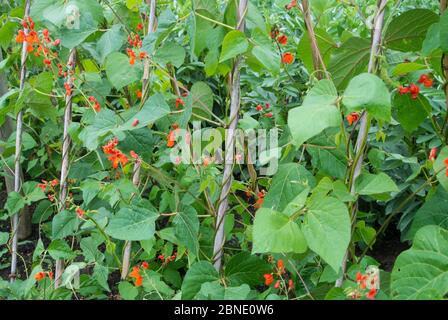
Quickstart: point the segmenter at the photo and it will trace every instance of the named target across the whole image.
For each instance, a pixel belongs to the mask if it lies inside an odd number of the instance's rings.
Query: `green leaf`
[[[430,56],[433,52],[441,47],[441,38],[440,40],[441,32],[441,28],[440,23],[436,23],[429,27],[429,28],[425,39],[422,45],[422,54],[425,56]]]
[[[200,255],[199,254],[198,231],[199,233],[199,221],[196,210],[192,207],[184,207],[178,212],[173,220],[175,230],[175,234],[180,243],[190,250],[190,252],[196,256]]]
[[[48,252],[53,259],[72,259],[77,256],[76,255],[72,250],[68,244],[64,241],[60,239],[59,239],[52,241],[48,247]]]
[[[439,37],[440,41],[440,46],[443,51],[443,52],[448,53],[448,11],[446,10],[440,19],[440,29],[439,27],[440,33]]]
[[[356,181],[356,192],[361,195],[372,195],[385,193],[396,192],[400,191],[393,180],[385,173],[381,173],[376,175],[375,174],[363,173]]]
[[[68,236],[73,235],[75,231],[78,227],[79,223],[77,215],[73,212],[65,210],[60,213],[55,215],[52,221],[52,239],[62,239]]]
[[[399,255],[395,263],[391,276],[391,293],[394,299],[407,300],[423,300],[442,299],[448,292],[448,231],[437,226],[426,226],[418,231],[414,239],[413,246],[408,250]]]
[[[406,239],[412,240],[418,230],[426,226],[431,225],[436,225],[446,229],[448,229],[448,193],[442,186],[438,186],[435,191],[435,193],[430,194],[425,200],[423,205],[416,213],[412,222],[410,229],[406,235]]]
[[[158,217],[158,214],[148,209],[132,205],[132,206],[120,209],[111,219],[105,231],[107,234],[116,239],[134,241],[150,239],[154,234],[155,230],[155,221]]]
[[[201,288],[201,284],[208,282],[215,281],[219,279],[219,275],[211,263],[207,261],[199,261],[191,266],[188,270],[184,278],[181,289],[182,291],[182,300],[190,300],[194,298]]]
[[[414,9],[405,12],[392,20],[387,30],[384,41],[386,46],[390,49],[404,52],[413,51],[419,51],[422,47],[423,42],[425,39],[428,28],[439,20],[439,16],[431,10],[425,9]]]
[[[238,287],[222,287],[218,281],[214,281],[212,282],[207,282],[202,284],[199,292],[195,295],[195,300],[246,300],[250,292],[250,288],[247,284],[243,284]]]
[[[343,202],[331,197],[321,197],[310,203],[306,212],[302,225],[303,234],[310,249],[319,254],[337,273],[340,268],[350,241],[351,235],[351,221],[347,207]]]
[[[413,63],[410,62],[406,63],[401,63],[395,66],[392,73],[395,76],[404,76],[410,73],[421,70],[426,69],[427,69],[427,66],[423,64],[419,63]]]
[[[135,286],[128,282],[122,281],[121,281],[118,286],[119,293],[121,297],[125,300],[135,300],[135,299],[138,295],[138,290]]]
[[[307,249],[307,244],[301,230],[296,222],[290,219],[290,217],[279,212],[270,209],[262,208],[257,211],[254,222],[253,231],[253,244],[252,253],[287,253],[291,252],[298,253],[304,253]]]
[[[384,82],[377,76],[372,74],[365,73],[360,75],[359,75],[352,79],[344,93],[343,101],[348,113],[366,110],[368,112],[378,120],[390,121],[391,115],[391,96]]]
[[[229,59],[236,57],[237,55],[245,53],[249,47],[249,43],[245,36],[242,32],[237,30],[233,30],[227,34],[224,38],[222,45],[222,49],[221,54],[219,61],[221,63]]]
[[[213,109],[214,97],[213,91],[207,83],[201,81],[197,82],[191,87],[190,94],[192,98],[192,107],[195,114],[199,115],[208,119],[211,117],[210,113]]]
[[[317,43],[323,59],[325,65],[328,65],[330,61],[331,55],[337,47],[337,45],[330,35],[326,31],[322,29],[317,28],[315,31]],[[307,30],[302,36],[297,49],[297,54],[301,59],[306,67],[308,71],[312,72],[314,69],[313,61],[313,57],[310,38]]]
[[[434,169],[437,173],[438,171],[437,178],[438,180],[444,189],[448,191],[448,180],[447,173],[445,169],[446,167],[444,162],[448,157],[448,147],[444,147],[440,152],[440,153],[437,157],[436,161],[434,165]]]
[[[113,25],[111,29],[104,33],[98,41],[96,46],[100,59],[99,63],[103,63],[107,56],[111,53],[119,50],[125,42],[126,40],[125,36],[125,32],[122,30],[122,26],[119,24],[115,24],[117,25]]]
[[[263,206],[264,208],[268,208],[279,211],[283,211],[294,198],[306,189],[315,185],[315,179],[313,175],[302,166],[296,163],[280,164],[278,171],[274,177],[270,188],[264,199]]]
[[[170,63],[171,64],[178,68],[183,64],[185,59],[186,53],[184,48],[178,44],[174,42],[167,42],[160,48],[156,52],[154,56],[154,61],[160,64],[165,65]]]
[[[111,83],[116,89],[120,89],[140,79],[141,77],[141,72],[137,65],[129,65],[129,58],[125,54],[118,52],[114,52],[107,56],[105,65],[106,73],[107,77]]]
[[[353,37],[344,42],[342,46],[335,51],[328,66],[328,70],[336,86],[339,90],[343,90],[351,79],[355,76],[366,71],[369,61],[371,47],[371,43],[370,39],[366,39]]]
[[[93,279],[95,279],[101,287],[103,287],[106,291],[110,292],[110,289],[108,284],[109,268],[100,264],[96,263],[94,267],[93,274]]]
[[[13,215],[17,213],[24,207],[26,203],[25,200],[19,193],[15,192],[9,192],[5,207],[10,215]]]
[[[225,264],[224,275],[226,279],[231,286],[237,286],[243,284],[247,284],[251,286],[259,285],[262,280],[265,273],[269,273],[271,269],[271,265],[257,256],[256,255],[252,255],[248,252],[242,252],[235,255]]]
[[[288,120],[288,125],[293,139],[293,143],[297,146],[301,146],[303,143],[324,131],[325,129],[333,127],[339,127],[341,122],[341,116],[335,104],[338,97],[336,89],[331,81],[327,80],[321,80],[314,88],[310,90],[301,107],[295,108],[289,111]]]
[[[7,243],[9,239],[9,233],[7,232],[0,232],[0,246],[1,246]]]
[[[426,97],[420,94],[416,99],[413,99],[410,94],[401,95],[397,92],[394,96],[393,100],[393,104],[396,109],[396,116],[401,125],[406,131],[411,132],[415,130],[431,115],[432,107],[430,103]]]

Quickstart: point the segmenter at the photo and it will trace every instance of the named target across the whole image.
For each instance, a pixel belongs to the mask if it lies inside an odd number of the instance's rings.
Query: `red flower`
[[[444,164],[446,168],[446,175],[448,178],[448,158],[444,160]]]
[[[262,105],[257,105],[256,110],[258,111],[262,111],[263,109]]]
[[[409,89],[408,87],[400,86],[399,85],[398,91],[400,95],[403,95],[409,93]]]
[[[64,83],[64,85],[66,92],[66,96],[70,97],[72,94],[72,89],[70,84],[66,83]]]
[[[265,284],[266,285],[268,286],[272,284],[274,279],[273,280],[273,275],[271,274],[264,274]]]
[[[283,54],[282,58],[282,62],[285,64],[292,64],[294,60],[294,55],[292,53],[288,52],[287,52]]]
[[[46,191],[47,185],[48,184],[47,181],[44,180],[43,179],[41,184],[38,184],[38,188],[39,188],[44,192]]]
[[[286,10],[290,10],[295,7],[297,6],[297,0],[292,0],[289,4],[285,6]]]
[[[117,169],[119,164],[123,165],[122,166],[126,165],[126,164],[129,160],[126,155],[124,155],[121,151],[117,150],[116,151],[116,152],[109,157],[108,156],[108,160],[112,162],[112,167],[115,169]]]
[[[21,43],[25,42],[26,36],[23,30],[19,30],[15,40],[17,43]]]
[[[130,277],[135,279],[135,286],[138,287],[142,285],[142,282],[143,278],[140,273],[140,271],[138,267],[133,267],[133,268],[129,275]]]
[[[143,263],[142,261],[141,267],[144,269],[148,269],[149,267],[149,266],[148,262],[144,261]]]
[[[53,43],[53,46],[58,46],[61,42],[61,40],[60,39],[56,39]]]
[[[277,289],[280,287],[280,280],[279,280],[275,283],[274,288]]]
[[[433,79],[429,77],[429,75],[424,74],[422,75],[421,75],[418,81],[419,83],[424,85],[424,86],[429,88],[433,86]]]
[[[138,119],[134,119],[132,123],[132,126],[135,127],[139,124],[139,120]]]
[[[139,55],[140,59],[143,59],[147,57],[147,53],[143,51],[142,52],[141,51]]]
[[[418,96],[420,92],[420,88],[416,85],[412,83],[409,87],[409,91],[411,94],[412,99],[416,99]]]
[[[165,259],[164,255],[159,255],[158,258],[160,260],[163,262],[165,261]]]
[[[177,98],[175,103],[175,107],[178,108],[180,107],[178,106],[185,106],[185,102],[180,98]]]
[[[55,179],[50,182],[50,183],[52,187],[54,187],[58,185],[59,184],[59,180],[57,179]]]
[[[352,113],[347,116],[347,120],[350,126],[354,123],[358,121],[359,119],[359,114],[355,112],[353,113]]]
[[[366,288],[366,284],[367,276],[365,275],[363,275],[359,272],[358,271],[356,278],[356,282],[357,280],[358,285],[360,285],[362,289],[365,289]]]
[[[294,283],[292,279],[289,279],[288,284],[288,289],[291,290],[294,288]]]
[[[141,91],[137,89],[136,92],[136,94],[137,98],[141,99],[142,97],[142,92]]]
[[[168,142],[167,143],[167,147],[172,148],[175,144],[175,132],[174,130],[170,130],[170,131],[167,138]]]
[[[366,296],[367,298],[372,300],[376,298],[375,297],[377,294],[377,289],[375,288],[371,288],[369,292],[368,292]]]
[[[137,155],[132,149],[130,152],[131,157],[137,160],[139,159],[138,153]]]
[[[266,103],[265,106],[266,109],[269,109],[270,108],[270,104],[268,103]]]
[[[288,39],[286,35],[281,35],[283,36],[279,36],[277,39],[278,42],[282,45],[286,45],[288,41]]]
[[[278,260],[277,265],[277,269],[278,267],[279,272],[282,272],[284,268],[283,260]]]
[[[76,210],[76,212],[79,218],[83,218],[85,214],[85,211],[79,207],[77,207]]]
[[[34,277],[36,281],[40,281],[46,277],[46,273],[44,272],[37,272],[34,276]]]
[[[436,159],[437,153],[437,148],[432,148],[430,152],[429,159],[430,161],[434,161]]]
[[[54,275],[52,271],[48,271],[50,272],[47,272],[48,277],[52,280],[54,276]]]
[[[136,27],[136,30],[139,31],[143,30],[143,26],[142,23],[138,23]]]
[[[130,59],[129,61],[130,65],[134,65],[135,63],[135,52],[131,49],[127,48],[127,53]]]
[[[268,113],[264,114],[264,116],[269,118],[273,117],[273,113],[269,112],[271,113]]]
[[[43,61],[45,65],[50,66],[51,64],[51,60],[47,59],[44,59]]]

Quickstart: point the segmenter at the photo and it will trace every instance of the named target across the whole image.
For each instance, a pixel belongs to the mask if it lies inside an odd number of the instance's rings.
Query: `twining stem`
[[[329,79],[329,76],[319,48],[311,16],[311,11],[310,6],[308,0],[302,0],[302,10],[304,17],[304,19],[308,33],[309,38],[311,43],[312,56],[313,64],[317,79],[319,80],[323,79],[324,75]]]
[[[234,160],[235,138],[235,133],[238,123],[238,115],[240,108],[240,72],[239,70],[242,59],[239,55],[235,60],[231,76],[230,119],[230,123],[227,132],[225,151],[225,163],[222,183],[222,187],[220,196],[215,228],[216,232],[214,242],[213,260],[215,269],[219,271],[221,269],[223,252],[223,247],[225,242],[224,231],[224,220],[225,214],[228,208],[228,197],[232,181],[233,166]],[[239,23],[238,24],[238,30],[244,32],[245,27],[244,18],[248,4],[248,0],[240,0],[239,3],[237,15]]]
[[[61,212],[65,209],[68,191],[68,184],[67,180],[69,168],[69,157],[71,141],[69,133],[69,127],[71,123],[72,115],[72,94],[66,94],[65,101],[64,126],[62,154],[62,159],[60,181],[60,195],[59,212]],[[76,58],[76,49],[71,49],[67,65],[68,70],[66,82],[70,88],[73,88],[73,74],[75,70]],[[64,262],[61,258],[56,261],[55,274],[55,280],[54,284],[56,289],[60,286],[61,278],[64,266]]]
[[[16,124],[15,158],[14,181],[14,192],[20,192],[21,186],[21,166],[20,162],[22,147],[23,118],[23,112],[21,109],[17,115]],[[19,222],[19,212],[12,217],[12,259],[11,264],[10,281],[14,282],[16,277],[17,263],[18,234]],[[27,49],[28,45],[25,40],[22,47],[21,58],[20,83],[20,95],[22,95],[24,89],[26,74],[26,69]],[[29,17],[30,9],[30,0],[26,0],[25,7],[24,18]],[[24,27],[24,33],[28,35],[28,29]]]
[[[366,111],[364,111],[361,117],[360,127],[355,148],[355,160],[351,170],[349,186],[352,194],[356,195],[356,179],[360,176],[364,159],[370,125],[370,119]],[[370,73],[375,73],[377,68],[377,59],[379,55],[381,47],[381,42],[384,19],[385,11],[388,1],[389,0],[378,0],[377,6],[377,10],[374,21],[374,25],[370,57],[368,71]],[[347,249],[341,266],[342,272],[340,277],[336,282],[335,287],[341,287],[343,282],[347,264],[347,260],[349,253],[349,249]],[[356,223],[357,209],[357,203],[353,203],[351,211],[351,217],[352,223]]]
[[[132,245],[132,241],[127,241],[124,248],[122,264],[121,277],[122,280],[126,279],[129,272]],[[146,58],[144,66],[142,82],[142,101],[145,100],[147,98],[149,91],[150,64],[150,61]],[[147,0],[148,4],[150,7],[150,12],[148,26],[148,35],[154,31],[155,20],[156,14],[156,0]],[[136,159],[133,170],[133,184],[138,188],[140,184],[141,159]],[[142,102],[143,106],[144,102]]]

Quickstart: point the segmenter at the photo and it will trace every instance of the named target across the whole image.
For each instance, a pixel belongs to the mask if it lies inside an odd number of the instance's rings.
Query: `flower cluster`
[[[162,254],[159,255],[158,258],[162,263],[163,264],[168,264],[168,263],[173,261],[176,260],[177,254],[175,251],[172,256],[166,257]]]
[[[141,286],[143,281],[143,277],[141,274],[141,270],[143,269],[145,270],[149,268],[149,264],[145,261],[138,266],[135,266],[133,267],[131,273],[130,271],[129,277],[135,279],[135,285],[136,287],[140,287]]]
[[[417,99],[417,98],[420,93],[420,88],[417,84],[412,83],[408,86],[399,86],[398,91],[400,95],[411,94],[412,99]],[[433,80],[429,75],[423,74],[425,75],[421,75],[418,81],[418,83],[423,85],[428,88],[431,88],[433,85]]]
[[[290,10],[295,7],[297,6],[297,0],[291,0],[291,2],[285,6],[286,10]]]
[[[167,139],[167,147],[171,148],[174,147],[176,139],[176,133],[178,132],[179,128],[177,124],[176,123],[171,126],[172,128],[168,134]]]
[[[346,117],[346,118],[350,126],[352,125],[358,121],[360,117],[359,113],[355,112],[351,113]]]
[[[94,96],[90,96],[88,99],[92,104],[93,102],[93,107],[96,112],[100,112],[101,108],[101,106],[98,101]]]
[[[39,282],[48,276],[49,279],[52,280],[54,275],[52,271],[47,271],[49,272],[38,272],[34,275],[34,279]]]
[[[351,299],[360,300],[365,294],[365,297],[371,300],[375,299],[378,292],[377,286],[379,285],[379,279],[377,275],[370,276],[366,274],[362,274],[361,272],[357,272],[356,279],[357,287],[353,289],[348,289],[348,295]]]
[[[283,260],[278,260],[275,272],[267,274],[265,274],[264,273],[265,285],[269,286],[274,283],[274,288],[279,290],[282,286],[284,282],[284,276],[286,272],[286,270],[284,266]],[[288,279],[287,291],[292,290],[294,287],[294,283],[292,279]],[[276,276],[277,280],[274,280]]]
[[[183,99],[179,98],[177,98],[175,104],[176,109],[177,109],[181,106],[184,107],[185,105],[185,103]]]
[[[140,51],[140,50],[142,46],[142,40],[138,33],[138,32],[143,30],[143,24],[139,23],[136,28],[137,33],[131,33],[128,37],[128,43],[130,47],[126,49],[129,60],[130,65],[134,65],[137,58],[137,57],[141,60],[147,57],[147,53],[144,51]],[[138,55],[136,55],[136,51],[135,50],[139,51]]]
[[[256,111],[259,112],[264,112],[266,109],[266,111],[270,108],[270,104],[268,103],[266,103],[264,107],[260,104],[259,103],[256,107]],[[267,112],[263,113],[263,117],[264,116],[269,118],[273,116],[273,113],[271,112]]]
[[[54,202],[55,198],[55,187],[59,185],[59,180],[57,179],[53,179],[52,181],[48,182],[46,180],[42,180],[42,183],[38,184],[38,188],[42,190],[42,192],[46,193],[48,190],[48,199],[52,202]]]
[[[120,150],[116,149],[116,148],[118,144],[118,140],[119,139],[115,138],[108,142],[108,144],[102,147],[105,154],[109,155],[108,160],[112,162],[112,168],[117,169],[120,162],[122,166],[126,165],[126,164],[129,160],[126,155],[123,154]]]
[[[295,58],[294,59],[294,55],[290,52],[285,52],[282,56],[282,63],[287,64],[291,64],[293,63]]]
[[[255,204],[254,203],[254,208],[257,209],[261,208],[262,204],[263,204],[265,195],[266,195],[266,191],[264,190],[263,190],[257,193],[257,200]]]

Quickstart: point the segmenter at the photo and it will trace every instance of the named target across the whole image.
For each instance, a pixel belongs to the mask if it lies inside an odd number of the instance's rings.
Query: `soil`
[[[373,247],[373,249],[366,254],[372,257],[380,263],[380,268],[386,271],[390,272],[392,269],[396,259],[400,253],[410,248],[410,244],[401,242],[400,237],[400,233],[397,229],[395,225],[390,225],[384,236],[379,238]]]

